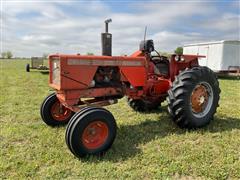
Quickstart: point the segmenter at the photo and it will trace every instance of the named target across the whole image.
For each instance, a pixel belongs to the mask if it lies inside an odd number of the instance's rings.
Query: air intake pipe
[[[101,36],[102,51],[102,55],[105,56],[112,56],[112,34],[108,32],[108,24],[113,21],[111,19],[107,19],[106,21],[105,19],[105,33],[102,33]]]

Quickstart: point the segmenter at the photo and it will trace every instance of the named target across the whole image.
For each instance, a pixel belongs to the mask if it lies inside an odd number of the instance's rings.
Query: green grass
[[[1,127],[0,138],[1,145],[0,164],[0,179],[6,178],[9,179],[39,179],[52,178],[59,179],[63,178],[74,179],[139,179],[163,179],[168,178],[172,179],[187,178],[206,178],[215,179],[240,178],[240,80],[220,80],[221,92],[220,106],[213,122],[206,128],[194,131],[189,131],[180,129],[173,124],[166,110],[166,101],[162,108],[157,111],[147,114],[137,113],[130,109],[123,98],[118,104],[107,107],[114,115],[118,125],[118,133],[112,148],[102,158],[94,157],[90,157],[80,160],[74,157],[67,148],[64,138],[65,134],[65,127],[53,128],[46,126],[42,121],[39,114],[39,108],[42,101],[50,92],[48,85],[48,74],[44,74],[37,71],[26,73],[25,68],[26,61],[8,60],[10,61],[0,61],[1,65],[0,80],[0,123]]]

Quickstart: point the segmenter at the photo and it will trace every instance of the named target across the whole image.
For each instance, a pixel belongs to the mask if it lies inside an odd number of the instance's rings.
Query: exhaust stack
[[[101,36],[102,51],[102,55],[105,56],[112,56],[112,34],[108,32],[108,24],[113,21],[111,19],[107,19],[106,21],[105,19],[105,33],[102,33]]]

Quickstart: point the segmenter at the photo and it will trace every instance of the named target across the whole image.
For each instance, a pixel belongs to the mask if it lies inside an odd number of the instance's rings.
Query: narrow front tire
[[[67,128],[65,140],[67,145],[70,150],[75,156],[79,158],[83,157],[87,155],[101,155],[105,153],[112,145],[116,136],[116,132],[117,128],[115,120],[112,114],[108,111],[102,108],[89,108],[82,112],[81,111],[74,115],[69,124]]]
[[[52,126],[58,126],[67,124],[71,117],[73,116],[74,112],[62,105],[56,96],[56,94],[54,93],[46,97],[41,106],[40,111],[40,112],[42,119],[47,125]]]

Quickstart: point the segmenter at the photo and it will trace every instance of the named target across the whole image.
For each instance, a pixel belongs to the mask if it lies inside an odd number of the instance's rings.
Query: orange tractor
[[[115,120],[112,114],[101,106],[110,105],[116,103],[121,98],[126,96],[129,106],[134,110],[143,112],[158,108],[162,102],[166,99],[168,103],[168,110],[173,120],[179,127],[191,129],[199,128],[207,125],[212,120],[218,106],[220,90],[218,81],[213,71],[206,67],[200,67],[197,62],[200,56],[188,55],[172,55],[169,59],[156,53],[154,56],[154,45],[152,40],[145,40],[140,43],[140,49],[129,56],[112,56],[112,36],[108,31],[108,24],[111,20],[106,20],[106,32],[102,34],[102,56],[72,55],[59,54],[49,55],[49,62],[50,74],[49,85],[56,91],[44,100],[41,107],[41,117],[46,124],[52,126],[58,126],[68,123],[65,136],[67,145],[71,152],[79,158],[89,154],[99,155],[107,151],[112,145],[116,135],[117,128]]]

